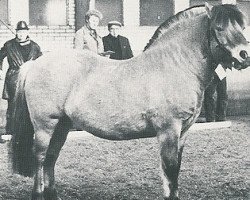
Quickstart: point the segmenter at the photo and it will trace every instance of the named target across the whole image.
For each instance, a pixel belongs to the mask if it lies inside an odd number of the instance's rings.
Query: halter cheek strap
[[[210,30],[212,34],[210,34],[214,37],[217,44],[219,48],[225,52],[226,54],[231,55],[230,51],[223,46],[217,37],[217,36],[214,29],[212,29]]]
[[[208,18],[208,28],[207,32],[208,44],[208,53],[212,59],[211,60],[211,65],[213,66],[211,66],[213,69],[214,71],[216,68],[216,67],[219,63],[214,57],[211,46],[211,39],[212,41],[210,26],[210,21]]]

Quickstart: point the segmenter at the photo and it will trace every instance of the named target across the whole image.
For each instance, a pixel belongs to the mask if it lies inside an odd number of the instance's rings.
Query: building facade
[[[97,9],[101,11],[104,17],[100,25],[100,30],[101,35],[107,34],[107,30],[106,26],[108,21],[115,20],[119,21],[124,25],[122,32],[124,35],[128,36],[131,41],[132,47],[137,55],[142,50],[157,27],[169,17],[178,12],[190,6],[203,4],[206,1],[214,5],[224,3],[237,3],[242,10],[250,17],[250,0],[0,0],[0,45],[13,36],[13,35],[6,25],[14,31],[16,23],[20,20],[24,20],[27,21],[30,27],[31,37],[38,42],[45,51],[62,47],[73,48],[73,43],[74,33],[84,25],[84,16],[88,9]]]
[[[0,45],[1,45],[8,39],[13,38],[13,33],[8,29],[11,29],[15,34],[15,27],[17,22],[21,20],[25,21],[29,24],[30,30],[30,34],[31,38],[35,40],[41,46],[44,51],[51,50],[51,49],[64,47],[69,48],[73,48],[73,41],[75,30],[75,0],[1,0],[0,3]]]

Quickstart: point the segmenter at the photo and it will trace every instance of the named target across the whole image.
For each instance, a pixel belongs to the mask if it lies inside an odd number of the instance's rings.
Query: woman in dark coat
[[[26,62],[30,60],[34,60],[43,54],[42,53],[38,44],[31,40],[30,41],[28,29],[29,29],[25,21],[18,21],[16,29],[16,37],[6,42],[0,50],[0,72],[2,75],[2,64],[5,57],[7,57],[9,67],[6,74],[2,98],[8,101],[8,106],[6,116],[6,134],[11,134],[11,126],[10,122],[13,110],[12,102],[14,98],[19,70],[22,65]],[[0,143],[5,141],[0,137]]]

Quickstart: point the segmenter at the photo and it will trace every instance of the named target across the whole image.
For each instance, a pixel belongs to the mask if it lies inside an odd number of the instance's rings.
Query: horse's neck
[[[172,70],[177,70],[184,71],[188,75],[194,77],[199,80],[200,84],[203,88],[208,84],[211,79],[212,75],[212,68],[209,63],[210,63],[209,51],[208,42],[208,36],[207,32],[208,28],[208,21],[206,15],[202,15],[181,23],[184,23],[175,25],[179,28],[173,27],[162,36],[156,43],[152,48],[145,52],[147,59],[162,60],[163,67],[170,68],[175,68]]]

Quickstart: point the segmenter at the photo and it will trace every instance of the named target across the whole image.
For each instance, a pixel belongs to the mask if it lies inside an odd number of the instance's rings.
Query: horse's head
[[[217,61],[225,64],[228,69],[233,67],[239,70],[250,66],[250,47],[249,43],[243,33],[244,28],[247,24],[246,16],[238,9],[236,5],[227,4],[215,6],[213,7],[206,3],[205,5],[208,16],[210,20],[210,46],[212,54]]]

